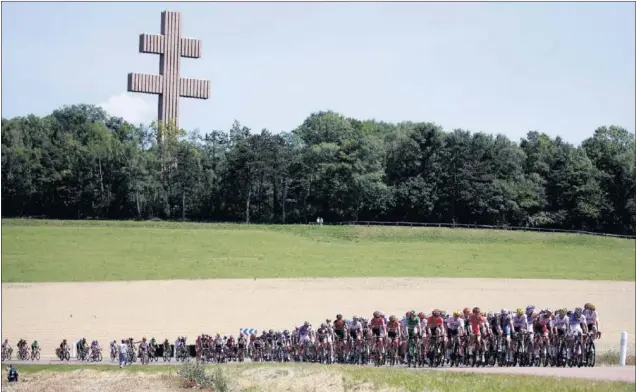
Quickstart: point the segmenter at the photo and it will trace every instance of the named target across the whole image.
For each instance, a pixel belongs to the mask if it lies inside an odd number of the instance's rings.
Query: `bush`
[[[183,379],[182,386],[185,388],[193,388],[208,389],[217,392],[229,392],[230,390],[226,376],[220,368],[216,368],[214,374],[210,374],[206,373],[204,365],[196,361],[191,361],[185,363],[177,369],[177,374]]]
[[[597,352],[596,355],[597,355],[596,360],[597,365],[614,366],[619,364],[620,354],[618,350],[611,350],[609,351],[601,352]],[[626,360],[626,365],[632,366],[636,364],[636,358],[632,355],[628,353]]]

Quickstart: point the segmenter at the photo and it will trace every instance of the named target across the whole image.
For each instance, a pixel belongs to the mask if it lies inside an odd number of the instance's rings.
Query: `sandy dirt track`
[[[531,303],[540,307],[579,306],[588,301],[597,304],[604,338],[596,342],[599,350],[618,348],[620,330],[630,333],[630,354],[634,354],[635,282],[543,280],[412,278],[327,278],[322,279],[194,280],[76,283],[2,284],[2,335],[14,345],[19,338],[40,340],[43,358],[51,358],[62,337],[74,341],[83,336],[90,340],[97,339],[104,345],[109,340],[131,336],[135,338],[155,336],[158,340],[168,337],[172,342],[178,335],[186,335],[191,342],[199,333],[237,334],[240,328],[290,328],[306,320],[316,324],[339,313],[349,317],[355,314],[368,316],[377,308],[389,314],[401,315],[411,309],[430,311],[434,306],[448,310],[476,305],[486,310],[521,307]]]

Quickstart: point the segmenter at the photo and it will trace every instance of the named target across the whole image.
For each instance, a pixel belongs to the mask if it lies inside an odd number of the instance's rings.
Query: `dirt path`
[[[186,335],[191,340],[200,333],[238,334],[239,328],[290,328],[307,320],[315,325],[328,317],[333,319],[338,311],[348,318],[354,314],[369,316],[376,309],[399,315],[412,308],[430,311],[434,306],[448,310],[477,305],[486,310],[522,307],[531,303],[541,307],[580,306],[587,301],[595,303],[599,311],[604,338],[597,343],[599,350],[618,348],[619,332],[625,330],[630,334],[632,355],[635,324],[635,282],[571,281],[547,280],[383,278],[365,279],[299,279],[159,281],[86,283],[2,284],[2,334],[14,345],[19,338],[40,340],[43,357],[51,357],[62,338],[74,341],[83,336],[90,340],[97,339],[104,345],[109,340],[131,336],[135,338],[155,336],[158,340],[167,337],[172,341],[179,335]]]

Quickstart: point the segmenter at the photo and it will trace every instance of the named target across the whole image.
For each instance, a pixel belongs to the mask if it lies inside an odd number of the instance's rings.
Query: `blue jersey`
[[[574,326],[586,323],[585,322],[585,316],[581,315],[578,319],[574,313],[570,316],[570,325],[573,326]]]
[[[511,320],[512,320],[509,314],[504,316],[505,315],[499,314],[498,317],[498,321],[501,328],[505,328],[510,326]]]

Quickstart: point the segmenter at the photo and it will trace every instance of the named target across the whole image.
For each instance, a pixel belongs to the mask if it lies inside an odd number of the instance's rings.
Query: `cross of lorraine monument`
[[[173,123],[178,128],[179,102],[179,97],[184,97],[202,99],[209,99],[211,81],[180,77],[180,57],[193,58],[199,58],[201,54],[201,40],[181,37],[181,14],[177,12],[162,11],[161,16],[161,35],[141,34],[139,38],[139,53],[160,54],[160,60],[159,75],[153,74],[128,73],[128,89],[126,91],[159,95],[158,106],[158,120],[164,124]]]

